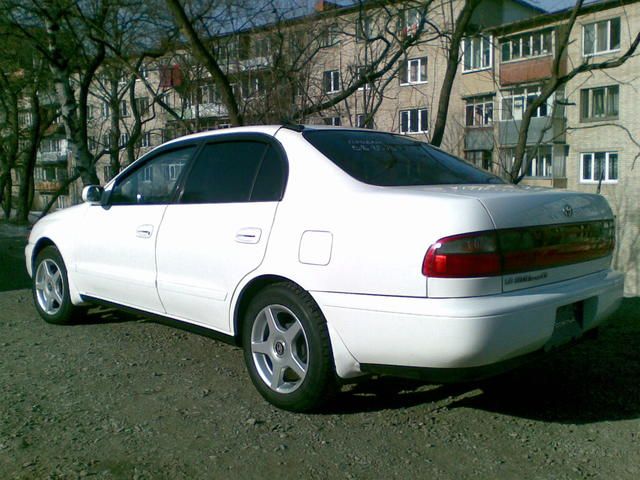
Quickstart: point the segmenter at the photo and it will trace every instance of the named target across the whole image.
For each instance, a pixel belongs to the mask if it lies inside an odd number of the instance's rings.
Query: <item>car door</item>
[[[287,172],[287,165],[283,150],[273,138],[263,135],[237,135],[229,134],[204,145],[198,154],[185,180],[182,194],[178,202],[167,207],[158,236],[157,249],[158,274],[157,281],[159,295],[168,315],[212,328],[226,333],[230,332],[229,319],[229,305],[234,290],[243,277],[259,266],[263,258],[277,206],[283,195]]]
[[[155,246],[159,225],[169,202],[175,197],[176,187],[182,171],[195,150],[197,145],[191,144],[163,150],[135,165],[116,180],[113,186],[106,191],[104,205],[91,205],[87,210],[82,231],[77,243],[76,279],[79,290],[82,294],[153,312],[163,313],[164,309],[158,296],[155,282],[156,278]]]

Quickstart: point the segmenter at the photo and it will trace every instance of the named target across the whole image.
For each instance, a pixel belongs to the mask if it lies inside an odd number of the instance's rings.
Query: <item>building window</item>
[[[356,41],[361,42],[369,40],[372,38],[372,21],[370,17],[360,17],[356,22]]]
[[[138,113],[141,115],[148,113],[149,109],[149,98],[147,97],[140,97],[135,99],[137,110],[138,108]]]
[[[537,148],[529,149],[527,151],[525,159],[525,164],[529,162],[529,165],[524,176],[535,177],[552,177],[552,145],[542,145]],[[528,159],[531,159],[530,164]]]
[[[412,7],[404,10],[401,15],[399,21],[399,29],[402,37],[411,36],[415,35],[420,24],[422,16],[421,9],[416,7]]]
[[[270,53],[270,42],[268,37],[263,37],[259,38],[254,38],[252,42],[253,53],[255,57],[262,58],[268,57]]]
[[[27,127],[31,126],[32,122],[32,113],[30,112],[21,112],[19,113],[18,114],[18,123],[20,127]]]
[[[539,95],[540,91],[540,86],[534,87],[523,87],[505,91],[502,92],[501,109],[501,121],[512,120],[521,120],[524,113],[528,105],[532,103]],[[533,117],[546,117],[550,115],[553,103],[553,95],[547,101],[538,107],[533,114]]]
[[[363,76],[367,81],[367,67],[365,66],[358,66],[356,69],[355,82],[359,82]],[[367,82],[358,88],[358,90],[369,90],[372,86],[372,84]]]
[[[243,98],[249,98],[260,95],[264,92],[264,82],[262,77],[258,76],[247,76],[242,78],[241,83],[241,93]],[[207,91],[207,102],[205,102],[203,98],[203,103],[215,103],[217,93],[215,92],[215,88],[213,88]],[[214,87],[212,84],[211,87]]]
[[[218,90],[214,84],[204,84],[199,87],[199,91],[200,95],[201,103],[206,104],[215,104],[220,103],[220,98],[218,92]]]
[[[126,100],[124,100],[121,102],[120,109],[121,117],[127,117],[129,116],[129,112],[128,105]]]
[[[586,56],[616,51],[620,49],[620,18],[610,19],[583,25],[583,55]]]
[[[148,77],[148,67],[145,65],[141,65],[138,71],[139,77],[143,79],[147,79]]]
[[[581,121],[591,120],[614,119],[618,117],[619,109],[619,85],[611,86],[586,89],[582,89],[580,93],[581,109]]]
[[[124,132],[120,134],[119,145],[121,147],[125,147],[129,141],[130,137],[130,135],[128,132]]]
[[[140,139],[140,146],[143,147],[150,147],[151,145],[151,134],[150,132],[146,132],[144,133],[143,133]]]
[[[340,76],[338,70],[334,70],[330,71],[325,71],[323,74],[323,89],[325,93],[334,93],[339,91],[340,87]]]
[[[108,117],[110,114],[110,106],[108,102],[104,101],[103,103],[102,101],[102,117]]]
[[[402,62],[400,73],[401,84],[404,85],[422,83],[427,82],[427,56],[423,57],[410,59],[405,62]]]
[[[112,177],[112,169],[110,165],[107,165],[103,166],[103,177],[105,182],[108,182]]]
[[[466,99],[465,116],[465,125],[468,127],[482,127],[491,125],[493,121],[493,100],[492,96],[484,96],[480,97],[475,97]]]
[[[480,70],[490,68],[492,65],[492,57],[493,57],[490,37],[479,36],[475,37],[468,37],[464,39],[463,46],[463,71],[466,72]]]
[[[504,62],[526,58],[536,57],[548,55],[552,54],[552,29],[547,29],[534,32],[529,32],[504,39],[501,42],[502,61]]]
[[[54,139],[48,138],[41,141],[40,150],[41,153],[55,153],[60,154],[62,150],[62,145],[60,139]]]
[[[332,25],[323,28],[319,36],[319,42],[321,47],[330,47],[338,43],[338,32],[336,27]]]
[[[428,131],[428,112],[426,108],[421,108],[419,109],[413,109],[400,111],[400,129],[401,133],[423,133]]]
[[[492,150],[469,150],[465,152],[465,159],[476,167],[484,169],[490,171],[492,162]]]
[[[341,124],[341,119],[338,115],[333,117],[328,117],[323,119],[324,124],[330,126],[340,126]]]
[[[530,147],[526,149],[520,172],[522,175],[523,167],[527,168],[524,175],[528,177],[553,177],[552,145],[541,145],[537,147]],[[512,166],[515,160],[515,148],[503,148],[501,156],[507,166]],[[532,161],[529,163],[529,158]]]
[[[67,207],[67,200],[65,196],[61,195],[59,196],[58,196],[56,200],[58,210],[59,209],[63,209]]]
[[[618,152],[595,152],[581,154],[580,173],[581,182],[586,183],[600,182],[601,178],[603,182],[614,183],[618,181]]]
[[[358,128],[366,128],[370,129],[373,128],[373,120],[374,119],[370,118],[367,120],[368,115],[364,114],[357,114],[355,118],[355,126]]]

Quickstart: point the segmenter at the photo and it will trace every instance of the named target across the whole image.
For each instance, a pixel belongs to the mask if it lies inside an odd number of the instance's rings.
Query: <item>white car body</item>
[[[327,321],[336,374],[345,379],[369,372],[417,369],[439,379],[456,378],[557,345],[554,335],[560,307],[579,303],[584,316],[578,336],[600,325],[620,305],[623,289],[623,275],[610,269],[611,255],[578,263],[521,273],[469,278],[429,278],[421,270],[426,251],[440,239],[460,233],[614,219],[605,198],[597,195],[506,185],[460,185],[385,187],[366,184],[354,179],[310,145],[299,130],[276,127],[250,127],[193,135],[173,142],[186,142],[254,132],[274,139],[285,150],[289,173],[283,198],[277,202],[116,206],[108,208],[89,202],[48,215],[34,226],[26,250],[26,265],[31,275],[36,251],[45,244],[55,244],[67,265],[71,302],[78,305],[95,298],[200,326],[234,338],[238,331],[243,298],[256,285],[282,278],[299,286],[313,297]],[[105,187],[107,193],[127,170]],[[571,219],[562,211],[569,204]]]

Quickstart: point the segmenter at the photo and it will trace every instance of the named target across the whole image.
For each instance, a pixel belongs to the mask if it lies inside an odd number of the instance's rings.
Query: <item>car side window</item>
[[[243,140],[208,144],[200,152],[186,181],[181,203],[231,203],[255,201],[279,201],[282,195],[283,171],[281,159],[273,147],[264,142]]]
[[[168,203],[171,199],[176,184],[184,167],[194,152],[197,146],[193,145],[160,154],[144,164],[118,183],[113,189],[111,196],[111,205],[155,204]]]

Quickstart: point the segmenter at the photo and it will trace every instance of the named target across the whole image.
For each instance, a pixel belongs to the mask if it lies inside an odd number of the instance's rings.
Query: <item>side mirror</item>
[[[101,204],[102,195],[104,190],[103,187],[94,185],[84,186],[82,193],[82,201],[92,204]]]

